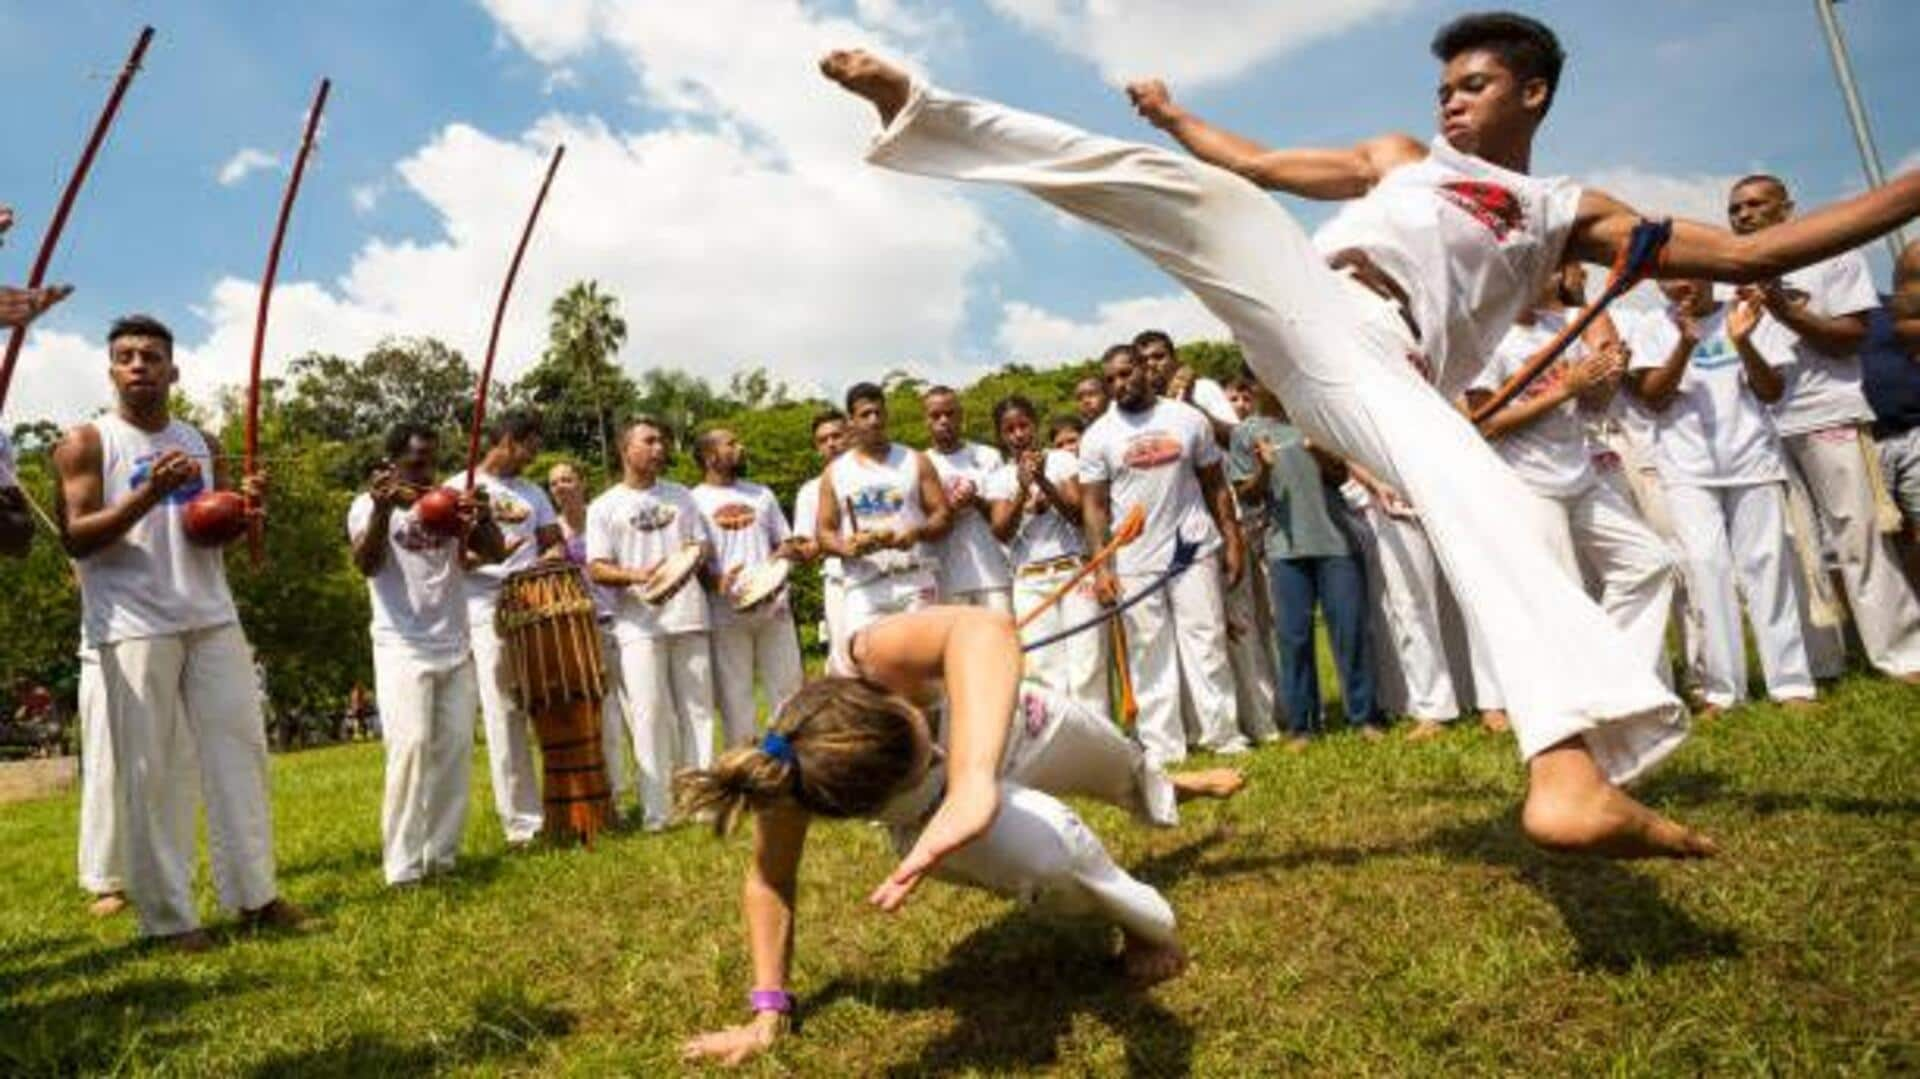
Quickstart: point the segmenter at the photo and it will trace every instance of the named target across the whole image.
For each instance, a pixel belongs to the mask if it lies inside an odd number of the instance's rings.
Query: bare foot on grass
[[[861,49],[830,51],[821,61],[819,66],[823,75],[852,93],[867,100],[876,107],[883,127],[889,124],[909,98],[912,83],[906,72]]]
[[[1170,773],[1168,777],[1174,787],[1177,799],[1182,802],[1198,798],[1217,799],[1227,799],[1238,793],[1246,783],[1243,773],[1235,769],[1219,768],[1204,770]]]
[[[1522,828],[1530,841],[1546,849],[1567,853],[1586,853],[1621,859],[1657,857],[1682,858],[1710,857],[1718,853],[1717,845],[1706,836],[1658,814],[1611,783],[1577,737],[1550,748],[1529,761],[1529,788],[1522,814]]]
[[[1505,733],[1511,730],[1511,725],[1507,712],[1503,709],[1489,709],[1481,711],[1480,722],[1484,730],[1495,733]]]
[[[1440,737],[1444,733],[1445,729],[1443,725],[1436,721],[1428,720],[1419,720],[1406,732],[1405,739],[1411,742],[1420,742],[1432,740]]]

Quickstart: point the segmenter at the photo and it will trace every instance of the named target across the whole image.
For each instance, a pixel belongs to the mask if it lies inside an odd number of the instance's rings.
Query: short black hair
[[[847,418],[844,412],[830,408],[816,414],[813,418],[809,430],[811,434],[817,434],[820,427],[826,424],[836,422],[844,423]]]
[[[666,421],[655,415],[646,413],[640,413],[632,416],[623,424],[617,434],[616,445],[622,452],[634,430],[641,427],[649,427],[660,433],[663,442],[667,444],[670,453],[673,448],[675,437],[673,429]]]
[[[1131,343],[1132,347],[1136,349],[1145,349],[1149,344],[1157,342],[1165,345],[1169,353],[1175,352],[1176,348],[1175,342],[1166,331],[1158,329],[1147,329],[1136,334]]]
[[[543,420],[539,411],[529,408],[512,408],[497,415],[487,424],[488,446],[497,445],[509,438],[517,442],[540,437],[543,431]]]
[[[693,453],[695,462],[703,468],[707,466],[707,457],[718,441],[717,436],[729,430],[727,427],[715,426],[702,431],[693,438]]]
[[[999,400],[992,408],[992,419],[994,431],[998,432],[1006,415],[1016,412],[1024,413],[1031,420],[1037,420],[1037,412],[1032,402],[1023,395],[1013,394]]]
[[[166,342],[169,355],[173,352],[174,338],[172,332],[166,325],[153,316],[141,313],[135,313],[119,317],[111,324],[107,337],[109,346],[120,337],[139,336],[156,338]]]
[[[922,391],[922,401],[938,396],[951,396],[958,399],[959,395],[955,389],[944,384],[935,384]]]
[[[1110,346],[1102,352],[1100,362],[1103,369],[1117,354],[1125,353],[1131,356],[1135,353],[1136,346],[1131,343],[1121,342]]]
[[[1742,177],[1734,182],[1729,189],[1729,193],[1750,186],[1758,184],[1767,184],[1779,190],[1783,196],[1790,196],[1790,190],[1784,180],[1775,175],[1767,173],[1754,173]]]
[[[1077,433],[1085,434],[1085,425],[1077,416],[1069,415],[1060,415],[1051,420],[1049,426],[1049,439],[1055,438],[1061,430],[1071,429]]]
[[[1432,40],[1431,51],[1444,64],[1466,51],[1483,50],[1491,52],[1523,83],[1538,78],[1547,84],[1547,98],[1542,110],[1543,115],[1552,105],[1565,61],[1566,55],[1555,33],[1542,22],[1524,15],[1505,11],[1474,13],[1460,16],[1441,27]]]
[[[855,384],[847,390],[845,398],[846,409],[850,414],[861,401],[877,401],[885,408],[886,396],[882,387],[872,382],[861,382]]]
[[[412,420],[403,420],[393,425],[385,436],[384,445],[385,454],[390,459],[399,457],[407,451],[411,442],[417,440],[438,443],[440,435],[433,427],[423,422]]]

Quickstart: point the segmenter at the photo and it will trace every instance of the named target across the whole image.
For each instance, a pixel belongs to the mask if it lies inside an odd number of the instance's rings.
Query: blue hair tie
[[[770,730],[764,734],[759,747],[762,752],[788,766],[797,766],[797,757],[789,740],[781,733]]]

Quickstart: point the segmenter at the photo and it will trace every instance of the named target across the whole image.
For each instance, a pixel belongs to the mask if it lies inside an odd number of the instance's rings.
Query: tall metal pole
[[[1857,148],[1869,183],[1872,187],[1884,186],[1885,178],[1834,8],[1835,0],[1814,0],[1836,75],[1848,113]],[[1891,255],[1896,261],[1905,243],[1904,230],[1896,230],[1885,238]]]

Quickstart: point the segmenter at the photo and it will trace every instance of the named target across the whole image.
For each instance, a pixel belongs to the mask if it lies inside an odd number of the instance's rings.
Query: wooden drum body
[[[601,739],[601,703],[605,695],[605,675],[595,609],[579,570],[569,563],[544,563],[507,578],[496,611],[496,629],[502,641],[512,693],[532,718],[542,753],[545,828],[551,837],[589,840],[610,818],[611,802]]]

